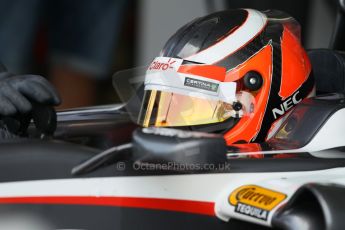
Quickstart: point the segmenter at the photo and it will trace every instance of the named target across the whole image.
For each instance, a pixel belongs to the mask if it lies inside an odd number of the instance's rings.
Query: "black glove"
[[[31,111],[32,107],[32,103],[39,103],[45,105],[50,105],[52,106],[60,104],[60,97],[55,89],[46,79],[41,76],[35,75],[14,75],[7,72],[0,72],[0,115],[13,115],[17,113],[27,113]]]

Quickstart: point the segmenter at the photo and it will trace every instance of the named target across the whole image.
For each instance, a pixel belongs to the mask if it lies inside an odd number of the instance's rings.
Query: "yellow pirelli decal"
[[[229,203],[234,206],[238,206],[239,203],[264,210],[270,211],[274,208],[286,198],[287,196],[283,193],[272,190],[258,186],[254,185],[246,185],[240,187],[236,189],[230,194],[229,199]]]

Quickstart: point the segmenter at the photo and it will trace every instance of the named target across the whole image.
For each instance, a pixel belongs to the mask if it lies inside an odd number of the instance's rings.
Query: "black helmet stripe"
[[[206,50],[214,48],[213,46],[217,44],[223,43],[224,39],[228,38],[230,34],[234,33],[244,25],[247,21],[249,11],[241,9],[242,10],[231,10],[219,12],[197,19],[190,23],[189,23],[176,32],[168,41],[164,47],[161,54],[163,56],[183,58],[189,60],[188,58],[191,57],[191,61],[200,62],[193,59],[193,57],[197,57]],[[209,63],[204,61],[201,63]],[[252,25],[250,22],[248,26]]]
[[[185,57],[185,59],[192,61],[205,63],[212,64],[218,62],[226,57],[231,54],[235,53],[239,49],[248,44],[256,36],[261,33],[267,22],[267,17],[263,14],[255,10],[247,9],[248,17],[241,25],[237,25],[235,31],[230,35],[226,36],[221,39],[211,44],[204,49],[194,53],[194,54]],[[232,27],[225,27],[222,29],[227,29],[227,31],[235,29]],[[221,21],[225,21],[224,17]],[[232,20],[232,17],[227,16]]]
[[[261,33],[260,33],[250,42],[234,53],[215,63],[213,64],[224,67],[229,71],[242,63],[246,61],[262,49],[267,43],[263,44],[261,37]]]

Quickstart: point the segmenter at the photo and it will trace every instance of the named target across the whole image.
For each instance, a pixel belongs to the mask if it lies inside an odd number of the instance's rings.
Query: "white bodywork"
[[[335,168],[335,169],[301,172],[254,173],[205,174],[194,175],[126,177],[102,178],[49,180],[3,183],[0,186],[0,198],[33,197],[71,197],[75,196],[100,197],[122,197],[171,199],[215,203],[215,215],[223,221],[228,221],[232,218],[240,219],[258,224],[269,226],[271,225],[271,219],[277,209],[286,203],[298,188],[307,183],[317,182],[318,183],[330,183],[345,184],[345,168]],[[228,202],[229,197],[232,192],[243,185],[254,185],[284,193],[288,197],[268,213],[267,221],[262,220],[235,212],[235,207]]]

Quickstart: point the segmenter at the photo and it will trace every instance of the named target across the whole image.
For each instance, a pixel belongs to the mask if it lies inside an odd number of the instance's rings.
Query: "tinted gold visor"
[[[231,105],[222,101],[217,100],[213,100],[190,96],[176,93],[153,90],[146,90],[145,93],[138,121],[140,125],[146,127],[150,126],[163,127],[186,126],[208,124],[221,122],[227,119],[231,116],[233,110]]]

